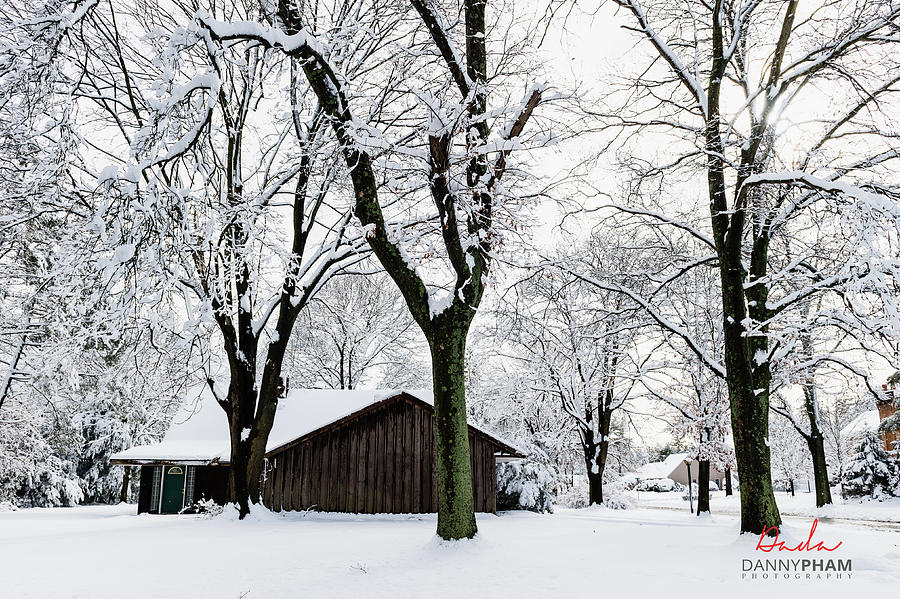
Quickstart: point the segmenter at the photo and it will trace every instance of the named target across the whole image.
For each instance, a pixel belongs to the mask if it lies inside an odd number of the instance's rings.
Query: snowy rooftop
[[[841,430],[841,436],[847,439],[853,439],[861,436],[868,431],[877,429],[880,423],[880,417],[878,411],[873,409],[865,412],[862,412]]]
[[[667,478],[675,469],[681,465],[684,460],[688,455],[687,453],[677,453],[667,456],[664,460],[657,462],[653,462],[643,465],[636,473],[637,477],[644,480],[649,479]]]
[[[175,418],[171,427],[161,443],[130,448],[112,455],[112,460],[133,462],[152,461],[166,461],[206,463],[217,461],[228,462],[230,454],[230,445],[227,420],[224,412],[207,392],[200,399],[186,406]],[[352,414],[376,402],[390,398],[404,392],[432,405],[434,400],[431,391],[415,390],[356,390],[301,389],[291,391],[279,401],[274,424],[267,443],[267,452]],[[497,436],[473,425],[471,426],[492,437]],[[514,448],[509,442],[497,439]]]

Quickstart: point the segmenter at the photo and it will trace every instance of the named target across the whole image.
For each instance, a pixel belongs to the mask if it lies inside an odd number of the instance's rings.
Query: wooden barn
[[[437,511],[437,483],[433,404],[429,393],[407,392],[316,390],[295,390],[280,401],[267,452],[262,502],[272,510],[313,510],[358,513],[421,513]],[[178,418],[162,443],[132,448],[112,456],[112,463],[140,467],[140,489],[137,513],[176,513],[203,498],[222,503],[229,502],[228,475],[229,444],[224,412],[212,401],[203,401],[191,411]],[[470,423],[469,430],[475,509],[480,512],[496,512],[496,460],[523,457],[514,447]]]

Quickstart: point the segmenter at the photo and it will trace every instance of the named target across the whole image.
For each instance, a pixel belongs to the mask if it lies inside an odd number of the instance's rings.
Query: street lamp
[[[688,476],[687,477],[687,483],[689,491],[690,509],[691,513],[693,513],[693,504],[692,489],[691,474],[691,470],[690,466],[692,462],[691,458],[688,457],[684,459],[684,463],[686,467]]]

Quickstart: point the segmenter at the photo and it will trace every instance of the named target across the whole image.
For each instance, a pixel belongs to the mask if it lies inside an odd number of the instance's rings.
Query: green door
[[[178,513],[184,506],[184,469],[180,466],[165,466],[164,471],[162,497],[161,513]]]

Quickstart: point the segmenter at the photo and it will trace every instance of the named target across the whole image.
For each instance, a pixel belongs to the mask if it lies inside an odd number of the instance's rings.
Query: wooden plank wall
[[[309,509],[356,513],[424,513],[437,511],[437,482],[433,410],[399,397],[376,410],[371,411],[339,426],[327,428],[316,435],[286,447],[268,458],[263,489],[263,503],[273,511]],[[496,480],[493,443],[470,429],[469,440],[476,512],[496,512]]]

